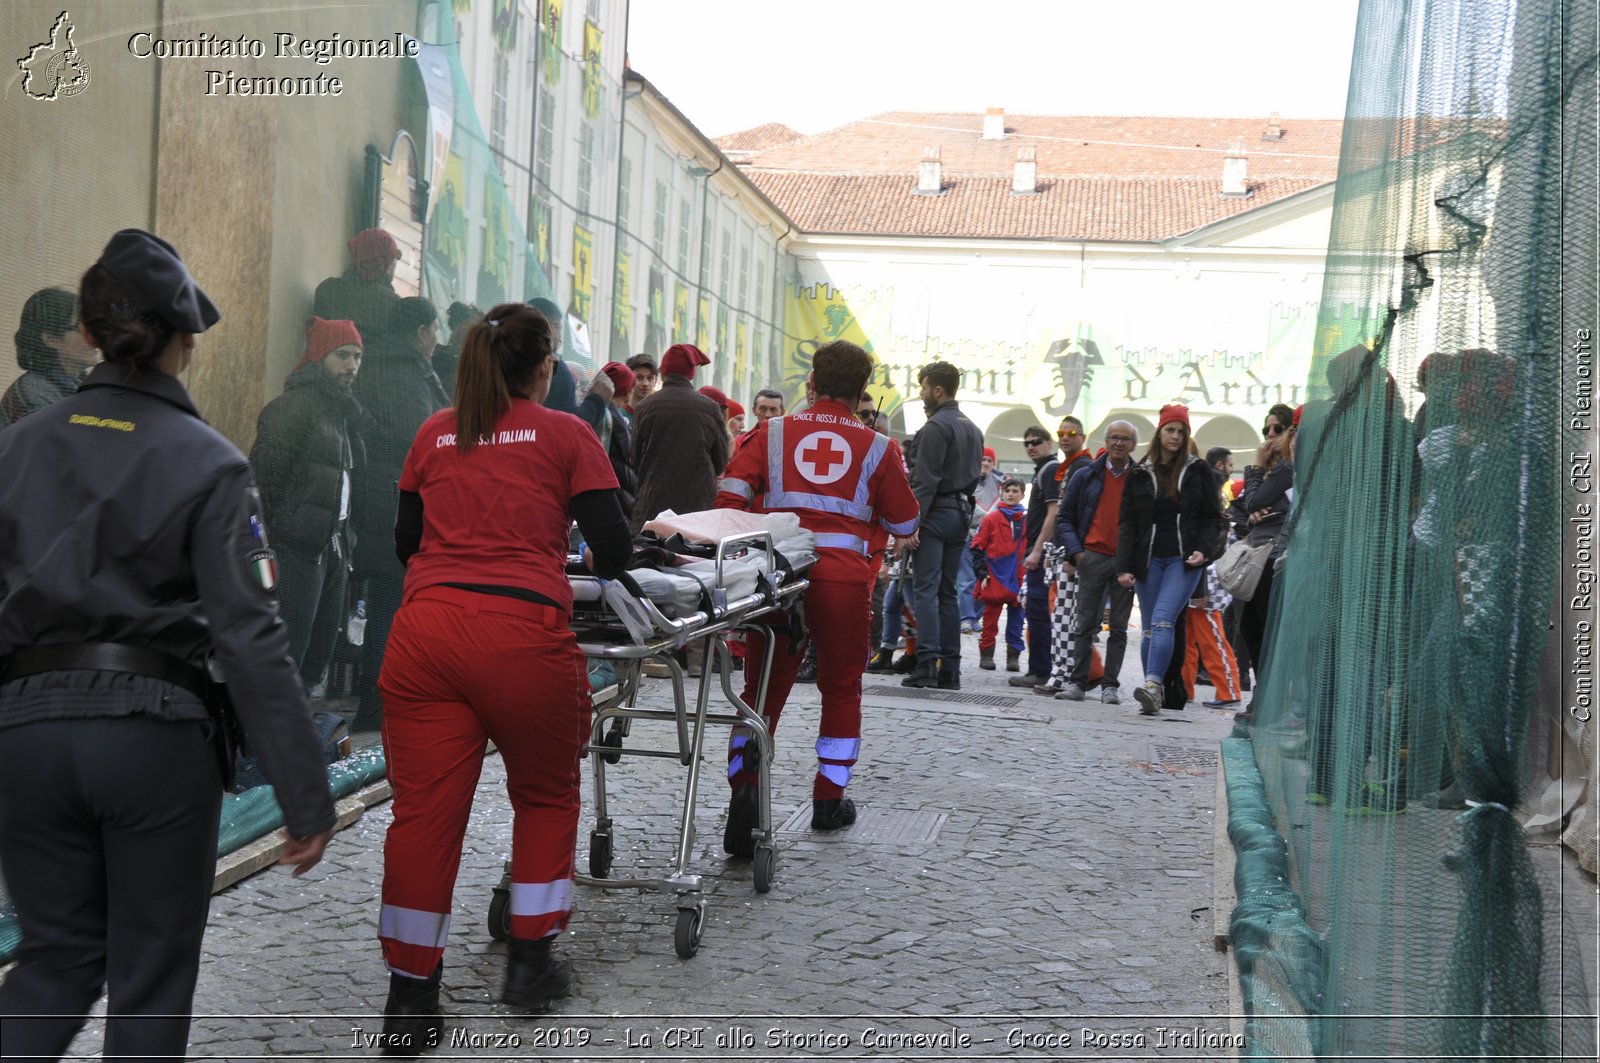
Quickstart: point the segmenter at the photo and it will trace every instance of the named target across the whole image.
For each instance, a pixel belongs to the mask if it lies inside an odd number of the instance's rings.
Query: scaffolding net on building
[[[1563,895],[1559,847],[1533,847],[1521,823],[1537,779],[1545,777],[1547,719],[1565,708],[1535,697],[1543,653],[1573,622],[1560,595],[1569,480],[1572,344],[1594,326],[1596,36],[1594,7],[1549,0],[1467,0],[1451,4],[1364,0],[1361,7],[1318,337],[1300,425],[1264,463],[1292,462],[1292,504],[1282,535],[1283,563],[1267,577],[1268,641],[1244,749],[1230,749],[1233,831],[1241,856],[1233,926],[1253,1057],[1593,1059],[1593,941],[1581,939],[1571,918],[1594,897]]]

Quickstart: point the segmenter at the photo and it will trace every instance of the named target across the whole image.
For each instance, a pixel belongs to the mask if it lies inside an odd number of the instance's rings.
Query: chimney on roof
[[[939,146],[925,147],[918,169],[916,193],[924,195],[939,195],[942,191],[941,150]]]
[[[1243,198],[1252,195],[1247,178],[1247,161],[1242,139],[1233,142],[1223,163],[1221,196],[1225,198]]]
[[[1004,109],[997,107],[988,108],[984,117],[981,139],[988,140],[1003,140],[1005,136],[1004,117]]]
[[[1031,195],[1037,193],[1037,174],[1036,149],[1032,145],[1019,148],[1014,166],[1012,193],[1018,195]]]
[[[1265,141],[1279,141],[1283,139],[1284,132],[1279,111],[1270,112],[1266,129],[1263,133],[1261,139]]]

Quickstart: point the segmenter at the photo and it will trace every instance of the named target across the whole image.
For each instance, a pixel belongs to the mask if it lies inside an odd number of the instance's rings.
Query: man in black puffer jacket
[[[330,661],[342,621],[354,534],[350,524],[352,475],[365,453],[359,430],[362,409],[350,393],[364,354],[361,337],[353,321],[312,319],[307,324],[305,354],[285,382],[285,391],[261,410],[250,460],[256,472],[266,524],[279,564],[278,604],[290,638],[290,653],[308,690],[319,682]]]

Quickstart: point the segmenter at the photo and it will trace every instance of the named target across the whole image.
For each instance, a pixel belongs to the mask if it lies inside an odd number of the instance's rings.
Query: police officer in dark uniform
[[[213,679],[225,679],[233,709],[285,813],[286,862],[299,874],[317,864],[333,828],[334,811],[322,757],[272,594],[275,567],[249,466],[240,451],[203,421],[178,377],[193,357],[196,337],[221,317],[169,243],[133,228],[117,233],[84,277],[79,295],[84,336],[105,355],[77,392],[0,434],[0,680],[0,860],[23,934],[16,964],[0,987],[0,1042],[6,1055],[56,1057],[66,1049],[104,986],[109,992],[104,1057],[183,1058],[214,869],[225,762],[218,752],[224,701]]]

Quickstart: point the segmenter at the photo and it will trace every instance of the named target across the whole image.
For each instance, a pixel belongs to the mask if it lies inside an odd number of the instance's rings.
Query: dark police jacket
[[[111,642],[159,650],[200,666],[212,655],[226,677],[236,711],[266,776],[273,783],[290,834],[304,839],[334,825],[333,804],[320,747],[269,586],[275,567],[249,466],[234,444],[204,423],[180,381],[158,370],[106,363],[94,368],[79,391],[0,433],[0,658],[35,644]],[[175,720],[206,718],[198,697],[159,679],[74,669],[25,677],[0,685],[0,741],[5,728],[39,720],[142,715]]]
[[[915,457],[911,464],[911,484],[925,518],[939,500],[952,503],[968,498],[980,478],[983,443],[983,434],[959,409],[958,402],[951,400],[938,407],[916,435]]]

